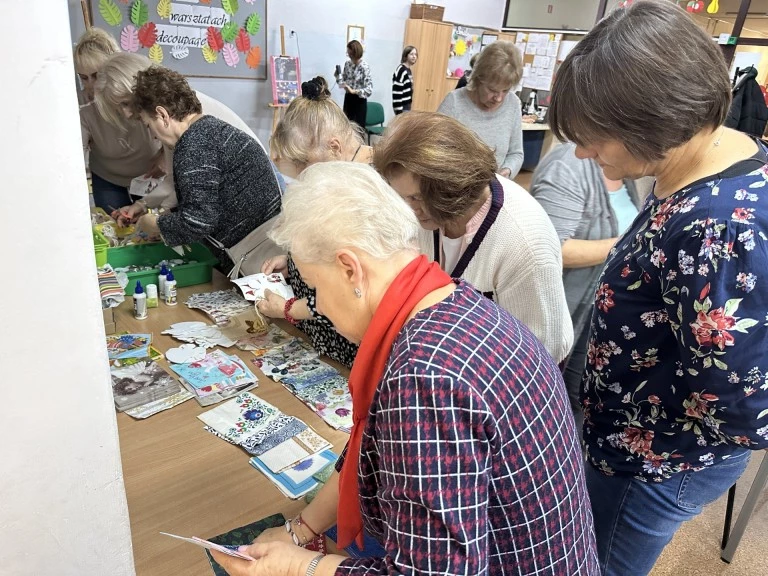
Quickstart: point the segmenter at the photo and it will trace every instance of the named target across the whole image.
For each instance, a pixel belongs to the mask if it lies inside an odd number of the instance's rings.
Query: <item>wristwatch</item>
[[[317,567],[319,563],[323,558],[324,556],[323,554],[319,554],[311,560],[311,561],[304,576],[314,576]]]

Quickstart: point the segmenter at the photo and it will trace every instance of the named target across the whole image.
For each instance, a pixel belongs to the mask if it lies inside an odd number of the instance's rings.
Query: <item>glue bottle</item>
[[[165,301],[166,305],[173,306],[177,304],[177,298],[176,281],[173,275],[173,271],[169,271],[167,277],[165,284]]]
[[[140,281],[137,281],[134,291],[133,297],[134,303],[134,315],[136,319],[147,319],[147,297],[142,286]]]
[[[163,298],[165,297],[165,284],[167,279],[168,269],[164,263],[161,266],[160,272],[158,276],[158,285],[160,297]]]

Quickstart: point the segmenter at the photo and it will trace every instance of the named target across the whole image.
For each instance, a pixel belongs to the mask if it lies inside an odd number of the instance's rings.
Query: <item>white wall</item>
[[[387,120],[393,115],[391,107],[391,76],[400,60],[406,23],[410,10],[411,0],[268,0],[268,51],[271,56],[280,52],[279,26],[283,24],[286,29],[286,50],[289,55],[301,56],[301,79],[308,79],[316,75],[322,75],[332,81],[335,64],[344,64],[345,52],[347,24],[365,26],[366,59],[371,67],[374,85],[372,100],[383,103]],[[268,142],[272,123],[272,112],[266,105],[272,101],[271,85],[266,81],[190,78],[190,84],[196,89],[225,103],[240,115],[266,146]],[[446,7],[444,19],[462,24],[499,29],[502,24],[505,0],[444,0],[437,3]],[[84,28],[79,0],[68,0],[73,41],[77,40]],[[343,93],[337,88],[332,92],[339,103],[343,101]],[[298,37],[290,38],[290,30],[296,31]]]
[[[4,90],[0,90],[1,151],[4,181],[0,198],[0,238],[4,267],[0,284],[0,381],[2,385],[0,419],[0,574],[18,576],[53,574],[60,576],[108,575],[119,576],[134,574],[130,535],[93,252],[79,130],[69,30],[61,24],[68,19],[64,2],[3,2],[3,15],[10,22],[24,22],[24,26],[9,26],[5,33],[5,45],[16,47],[3,62]]]

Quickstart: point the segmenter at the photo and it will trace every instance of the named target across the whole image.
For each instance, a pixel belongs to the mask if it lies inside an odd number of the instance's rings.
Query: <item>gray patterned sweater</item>
[[[240,130],[212,116],[203,116],[191,125],[182,135],[175,148],[173,158],[173,173],[179,205],[177,210],[159,217],[158,225],[166,245],[174,246],[200,241],[209,235],[228,248],[236,244],[257,227],[279,213],[281,206],[280,189],[267,154],[255,140]]]

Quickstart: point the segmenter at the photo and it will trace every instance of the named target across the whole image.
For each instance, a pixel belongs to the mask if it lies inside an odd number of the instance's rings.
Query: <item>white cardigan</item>
[[[497,175],[503,191],[503,203],[498,210],[495,222],[491,225],[462,275],[463,279],[488,296],[526,325],[535,334],[558,363],[565,359],[573,345],[573,330],[563,287],[561,246],[556,232],[545,211],[527,191],[512,181]],[[430,259],[435,260],[435,245],[433,231],[422,230],[420,237],[420,248]],[[498,201],[495,197],[491,210]]]

